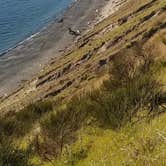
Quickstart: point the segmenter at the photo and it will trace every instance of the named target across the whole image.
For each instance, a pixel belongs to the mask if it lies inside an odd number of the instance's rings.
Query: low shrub
[[[17,113],[13,114],[14,115],[9,117],[7,116],[6,116],[0,119],[0,125],[1,135],[3,135],[7,137],[5,138],[14,137],[20,137],[25,135],[32,127],[37,120],[45,113],[52,110],[53,108],[53,103],[49,101],[44,101],[46,102],[39,102],[32,104],[31,104],[22,110]]]
[[[0,144],[0,165],[3,166],[29,166],[28,162],[29,156],[29,154],[25,151],[17,149],[19,148],[14,148],[10,145],[4,144]]]

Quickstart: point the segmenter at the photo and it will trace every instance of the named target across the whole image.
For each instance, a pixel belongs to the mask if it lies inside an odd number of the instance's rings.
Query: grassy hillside
[[[165,86],[166,80],[166,16],[165,12],[166,8],[166,0],[129,0],[116,12],[82,35],[75,43],[71,49],[64,54],[64,56],[54,60],[41,72],[37,78],[25,84],[25,86],[1,101],[0,108],[2,113],[0,119],[0,165],[14,165],[18,166],[35,165],[43,165],[47,166],[62,165],[81,165],[85,166],[122,165],[162,165],[166,165],[166,128],[165,124],[166,116],[165,112],[166,94],[166,90]]]

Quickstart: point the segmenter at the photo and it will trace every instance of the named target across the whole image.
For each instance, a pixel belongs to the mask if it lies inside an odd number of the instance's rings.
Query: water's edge
[[[0,51],[0,58],[11,51],[18,47],[22,45],[24,45],[25,42],[29,40],[34,40],[32,39],[39,35],[46,30],[53,24],[54,24],[63,17],[64,13],[70,9],[75,3],[76,3],[78,2],[73,0],[73,2],[72,2],[68,5],[69,6],[65,8],[60,11],[59,14],[56,14],[46,22],[42,25],[36,30],[30,34],[29,34],[24,37],[25,38],[17,42],[14,46],[7,49],[3,51]]]
[[[42,67],[49,65],[50,60],[59,56],[63,55],[63,51],[67,50],[71,46],[75,39],[76,38],[69,34],[68,29],[70,26],[72,29],[79,30],[82,32],[86,31],[91,25],[93,26],[96,21],[97,17],[98,19],[99,14],[96,9],[100,10],[105,6],[106,2],[105,0],[77,0],[72,3],[58,18],[51,22],[43,29],[39,32],[33,35],[20,43],[14,48],[11,49],[0,57],[0,97],[3,96],[3,97],[7,96],[11,94],[19,88],[24,86],[25,82],[29,81],[36,77],[39,72],[44,68]],[[62,17],[64,21],[62,22],[56,21]]]

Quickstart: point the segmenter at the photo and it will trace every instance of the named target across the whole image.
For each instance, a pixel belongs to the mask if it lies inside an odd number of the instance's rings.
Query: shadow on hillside
[[[77,131],[86,126],[94,125],[103,128],[108,128],[116,131],[117,130],[129,123],[133,123],[138,121],[143,117],[138,115],[142,111],[147,110],[146,118],[150,116],[158,115],[164,109],[160,106],[165,102],[165,98],[161,91],[161,85],[156,80],[156,76],[159,71],[165,67],[165,63],[156,62],[156,58],[154,49],[154,45],[147,48],[142,48],[137,44],[132,48],[124,50],[114,57],[110,63],[110,68],[109,70],[110,76],[109,80],[105,81],[100,89],[89,92],[84,95],[75,97],[64,107],[59,107],[54,111],[50,111],[55,108],[55,104],[48,101],[35,103],[28,106],[28,107],[21,111],[12,115],[8,115],[4,118],[0,120],[0,128],[1,132],[0,137],[0,143],[7,141],[22,137],[29,132],[30,132],[36,122],[42,117],[44,117],[40,121],[41,132],[34,139],[29,148],[31,154],[37,154],[43,159],[50,162],[52,158],[58,157],[62,152],[65,146],[74,143],[77,139]]]
[[[30,131],[37,120],[39,120],[40,117],[47,112],[53,109],[53,103],[49,101],[44,101],[46,102],[39,102],[32,104],[31,104],[22,110],[21,110],[18,112],[14,112],[12,111],[0,119],[0,132],[1,130],[0,137],[0,142],[3,142],[3,140],[8,140],[16,138],[22,137]]]
[[[155,55],[151,53],[154,52],[154,47],[150,45],[147,49],[143,49],[137,45],[132,48],[123,50],[120,54],[113,59],[110,65],[110,79],[104,82],[102,87],[98,90],[93,90],[86,94],[79,97],[75,97],[67,104],[65,108],[60,109],[55,112],[53,112],[43,119],[41,123],[41,133],[35,138],[32,146],[36,147],[34,151],[39,155],[39,156],[48,161],[62,153],[62,151],[65,145],[68,145],[76,141],[77,137],[77,131],[83,127],[87,126],[92,125],[98,126],[104,128],[110,128],[114,130],[117,130],[129,123],[133,123],[141,119],[143,117],[139,117],[139,112],[147,110],[146,118],[154,114],[149,113],[155,111],[155,115],[159,114],[162,109],[159,102],[157,102],[161,96],[161,86],[156,80],[156,74],[164,67],[161,62],[156,62]]]

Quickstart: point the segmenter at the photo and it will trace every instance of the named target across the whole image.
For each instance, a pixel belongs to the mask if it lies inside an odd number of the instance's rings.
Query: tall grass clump
[[[35,149],[38,155],[40,155],[43,159],[48,160],[48,155],[47,157],[48,153],[50,157],[56,157],[60,154],[61,154],[65,145],[73,143],[76,139],[76,131],[80,129],[82,126],[84,122],[87,117],[87,112],[82,111],[86,105],[87,104],[83,104],[83,99],[74,98],[65,108],[60,108],[49,114],[41,120],[40,124],[41,128],[41,131],[42,139],[40,139],[40,135],[35,138],[34,143]]]
[[[30,166],[28,162],[29,158],[29,154],[28,151],[20,150],[19,149],[14,147],[6,142],[5,144],[1,143],[0,144],[0,166]]]
[[[1,133],[0,134],[2,139],[4,136],[4,139],[10,139],[21,137],[23,136],[30,131],[35,123],[36,121],[40,119],[42,115],[49,111],[53,109],[53,105],[52,102],[48,101],[43,101],[45,102],[39,102],[32,104],[31,104],[18,112],[9,113],[10,115],[7,114],[6,116],[1,118],[0,121],[0,129]]]
[[[0,166],[26,166],[31,165],[27,162],[29,162],[30,155],[30,151],[31,147],[27,149],[23,150],[18,147],[20,146],[15,145],[14,141],[26,135],[32,129],[34,125],[41,117],[41,116],[50,111],[53,109],[53,102],[49,101],[41,101],[43,102],[39,102],[32,104],[31,104],[26,107],[18,112],[10,112],[0,119]]]

